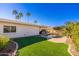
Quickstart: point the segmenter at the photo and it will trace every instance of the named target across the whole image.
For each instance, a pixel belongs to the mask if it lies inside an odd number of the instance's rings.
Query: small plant
[[[8,37],[3,35],[0,35],[0,50],[5,47],[8,43],[10,41]]]

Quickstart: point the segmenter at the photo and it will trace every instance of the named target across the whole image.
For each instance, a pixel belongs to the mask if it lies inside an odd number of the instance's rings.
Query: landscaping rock
[[[10,41],[6,47],[2,50],[0,52],[1,57],[2,55],[6,56],[4,55],[8,56],[12,56],[16,55],[16,52],[18,48],[18,44],[16,42],[12,41]]]

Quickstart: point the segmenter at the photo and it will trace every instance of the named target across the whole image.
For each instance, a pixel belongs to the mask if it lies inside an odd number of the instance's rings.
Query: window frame
[[[10,32],[16,32],[16,26],[10,26]],[[13,29],[14,27],[14,31]],[[13,28],[12,29],[12,27],[13,27]]]
[[[13,26],[4,25],[3,28],[3,33],[16,33],[16,28],[16,26]],[[6,31],[7,28],[9,28],[9,31]],[[14,27],[15,28],[14,31],[12,27]]]

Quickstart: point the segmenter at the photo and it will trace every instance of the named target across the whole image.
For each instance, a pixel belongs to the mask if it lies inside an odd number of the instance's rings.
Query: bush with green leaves
[[[67,22],[64,29],[64,34],[70,37],[75,45],[76,50],[79,51],[79,23],[77,22]]]
[[[6,46],[10,40],[7,36],[1,35],[0,36],[0,50]]]

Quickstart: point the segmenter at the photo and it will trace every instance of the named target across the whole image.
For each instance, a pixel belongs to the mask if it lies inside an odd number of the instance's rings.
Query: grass
[[[69,56],[69,53],[67,51],[68,46],[67,45],[63,43],[60,43],[48,42],[45,38],[34,36],[30,37],[20,38],[17,38],[15,41],[19,44],[18,55],[21,56]]]

